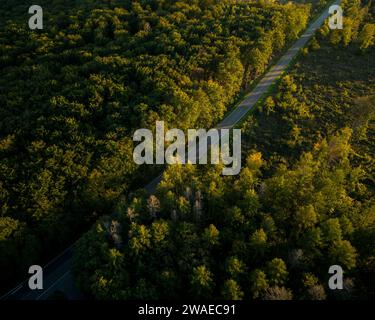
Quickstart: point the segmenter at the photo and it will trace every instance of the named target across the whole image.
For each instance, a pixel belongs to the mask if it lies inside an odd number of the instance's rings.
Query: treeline
[[[137,169],[132,160],[133,143],[131,137],[134,129],[153,126],[156,120],[163,120],[171,127],[188,128],[212,126],[221,118],[242,88],[247,88],[265,69],[272,57],[283,49],[288,42],[294,40],[306,25],[310,10],[310,5],[283,5],[266,1],[195,1],[148,0],[78,1],[68,0],[38,1],[44,12],[44,30],[28,30],[28,3],[10,0],[4,0],[0,9],[1,20],[0,39],[0,214],[0,279],[3,286],[21,271],[25,274],[26,267],[56,253],[99,216],[112,211],[120,196],[127,193],[131,185],[151,176],[151,168]]]
[[[370,47],[375,45],[375,24],[373,20],[367,18],[374,14],[374,6],[371,6],[371,0],[366,1],[356,0],[345,0],[341,2],[344,12],[344,18],[343,29],[330,32],[329,28],[327,24],[321,30],[320,34],[322,38],[328,37],[330,42],[335,45],[345,47],[352,43],[356,43],[361,51],[365,51]],[[367,5],[361,6],[362,2],[368,3]]]
[[[183,298],[206,299],[310,299],[314,300],[335,299],[365,299],[374,297],[375,280],[375,216],[374,189],[375,129],[374,125],[375,103],[374,88],[375,70],[374,47],[370,47],[360,54],[358,43],[350,43],[345,48],[330,43],[331,33],[327,37],[319,36],[310,43],[309,51],[300,57],[291,72],[282,79],[273,93],[254,113],[244,125],[244,166],[239,177],[223,177],[218,166],[170,166],[165,173],[155,195],[149,196],[140,191],[122,199],[112,214],[104,217],[81,239],[75,254],[75,275],[81,289],[99,299],[174,299]],[[329,270],[330,265],[341,265],[344,271],[344,290],[333,291],[328,288]],[[374,22],[374,16],[368,13],[359,27]],[[363,12],[358,2],[354,7]]]

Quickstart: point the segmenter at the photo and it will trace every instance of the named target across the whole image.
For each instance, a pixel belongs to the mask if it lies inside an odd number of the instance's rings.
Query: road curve
[[[43,268],[44,276],[44,288],[41,290],[30,290],[28,286],[28,280],[26,280],[0,298],[0,300],[44,300],[57,290],[65,293],[68,299],[75,300],[84,298],[77,289],[74,283],[71,271],[72,257],[75,243],[68,248]],[[273,83],[282,75],[301,49],[305,46],[317,30],[324,22],[329,15],[328,7],[308,28],[305,32],[265,75],[257,85],[232,112],[217,125],[217,129],[224,128],[231,128],[241,121],[260,99],[270,88]],[[161,174],[150,182],[145,188],[150,193],[154,192],[162,178]],[[332,4],[339,4],[341,0],[337,0]]]

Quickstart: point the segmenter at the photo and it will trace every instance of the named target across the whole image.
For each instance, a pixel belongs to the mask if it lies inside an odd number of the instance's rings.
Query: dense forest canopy
[[[0,10],[0,201],[0,280],[5,289],[31,265],[46,260],[76,238],[96,220],[95,226],[80,239],[75,256],[75,276],[82,291],[96,298],[111,299],[146,298],[313,299],[365,297],[374,294],[374,134],[375,44],[374,4],[370,1],[342,0],[346,13],[344,30],[331,30],[325,25],[302,53],[295,66],[243,125],[243,169],[239,177],[222,177],[218,166],[173,166],[167,169],[155,195],[150,196],[135,188],[158,172],[159,167],[136,167],[132,159],[133,146],[132,133],[139,128],[153,128],[156,120],[164,120],[169,128],[207,128],[214,126],[263,73],[274,59],[301,34],[310,19],[327,4],[326,0],[307,1],[159,0],[80,0],[40,0],[44,15],[44,29],[30,31],[27,24],[29,3],[25,1],[3,0]],[[327,290],[327,271],[330,264],[341,264],[345,271],[345,291],[335,295]]]
[[[30,30],[28,24],[30,4],[23,1],[3,0],[0,9],[0,181],[0,264],[2,281],[9,281],[31,263],[51,256],[62,248],[99,216],[112,211],[121,196],[127,193],[132,185],[144,180],[156,172],[151,168],[137,168],[132,161],[133,142],[131,138],[133,130],[144,127],[153,127],[156,120],[164,120],[169,127],[190,128],[212,126],[220,120],[242,90],[248,88],[265,69],[273,57],[281,52],[286,45],[295,39],[306,26],[311,10],[310,4],[280,4],[276,1],[188,1],[154,0],[131,1],[119,0],[104,1],[42,0],[38,2],[44,13],[43,30]]]
[[[292,70],[282,78],[271,95],[254,112],[242,126],[244,133],[244,167],[238,177],[223,177],[218,166],[170,166],[164,174],[155,194],[150,196],[141,191],[121,199],[112,213],[101,218],[79,242],[75,255],[75,274],[81,289],[98,299],[155,299],[166,298],[263,299],[268,300],[311,299],[315,300],[373,298],[375,285],[375,236],[374,169],[375,53],[373,44],[367,47],[363,41],[374,24],[373,3],[362,4],[358,1],[343,1],[344,9],[349,12],[344,30],[330,30],[325,24],[300,56]],[[340,265],[344,270],[344,290],[331,291],[328,287],[328,270],[331,265]]]

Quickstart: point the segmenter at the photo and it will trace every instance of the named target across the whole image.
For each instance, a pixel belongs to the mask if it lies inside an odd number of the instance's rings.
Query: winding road
[[[0,298],[0,300],[45,300],[53,293],[57,291],[61,291],[71,300],[84,299],[83,295],[79,292],[74,283],[71,271],[73,250],[75,243],[46,265],[43,269],[44,279],[44,288],[40,290],[30,290],[28,286],[28,280],[24,281]],[[257,85],[232,112],[217,125],[217,129],[226,128],[231,128],[241,121],[270,88],[273,83],[284,73],[292,61],[311,38],[317,30],[324,22],[329,15],[328,7],[314,22],[310,24],[307,30],[264,76]],[[152,193],[162,178],[162,173],[148,184],[145,188],[148,192]],[[339,0],[332,4],[340,4]]]

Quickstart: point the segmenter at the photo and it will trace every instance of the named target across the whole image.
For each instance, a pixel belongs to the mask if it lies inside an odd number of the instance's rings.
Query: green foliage
[[[332,298],[365,297],[371,294],[371,284],[362,274],[362,270],[373,273],[374,241],[373,165],[374,161],[373,92],[374,67],[373,48],[369,47],[358,55],[358,42],[350,40],[345,49],[335,47],[324,37],[318,35],[306,57],[301,56],[293,69],[282,79],[273,93],[243,126],[243,168],[237,177],[222,177],[218,166],[170,166],[165,172],[152,202],[158,209],[156,215],[150,215],[150,200],[143,196],[128,199],[121,210],[115,211],[114,216],[123,223],[121,234],[125,247],[119,251],[124,254],[122,269],[110,278],[106,274],[106,262],[96,262],[95,272],[108,281],[119,274],[131,276],[115,292],[128,292],[127,298],[137,297],[140,279],[150,286],[152,294],[159,298],[210,298],[283,300],[298,299],[321,300]],[[327,269],[332,264],[341,264],[345,273],[345,294],[335,297],[327,290]],[[144,254],[134,255],[129,246],[132,242],[134,224],[148,233]],[[77,278],[89,288],[95,282],[84,273],[76,271]],[[244,72],[256,73],[255,69],[246,65],[243,59]],[[107,246],[118,248],[112,240],[102,240]],[[87,290],[98,298],[101,293],[92,288]],[[365,16],[358,27],[359,31],[369,18]],[[268,37],[259,42],[266,49]],[[355,11],[355,3],[353,14],[362,14],[363,10]],[[155,238],[150,230],[159,230]],[[338,56],[337,63],[332,63],[332,57]],[[129,207],[134,211],[129,219]],[[261,70],[263,66],[253,65]]]
[[[270,285],[283,285],[285,282],[287,278],[288,274],[285,263],[282,259],[276,258],[274,258],[274,259],[267,263],[266,270],[267,268],[267,273],[270,283]]]
[[[261,270],[257,269],[252,272],[251,277],[251,281],[252,285],[251,286],[252,298],[256,299],[263,295],[263,294],[267,289],[269,286],[268,282],[266,278],[266,274]]]
[[[27,25],[27,7],[10,0],[4,0],[1,7],[0,36],[0,160],[0,213],[27,226],[21,230],[39,241],[43,259],[49,257],[69,242],[98,217],[113,211],[118,201],[132,189],[146,183],[160,168],[136,167],[132,160],[133,144],[131,137],[135,129],[153,127],[156,120],[164,120],[168,126],[184,129],[199,127],[208,128],[217,123],[235,100],[243,87],[248,87],[267,66],[274,55],[278,53],[304,29],[309,15],[308,5],[284,5],[276,3],[217,1],[91,1],[42,1],[38,3],[44,10],[44,30],[30,31]],[[186,214],[193,207],[198,218],[201,211],[199,200],[189,203],[172,191],[160,198],[163,205],[177,206],[180,214]],[[133,230],[132,247],[134,252],[142,252],[147,246],[147,241],[141,239],[147,232],[137,225]],[[222,191],[219,186],[211,185],[209,197],[212,201],[211,214],[220,207]],[[108,287],[107,277],[98,278],[99,288]],[[253,60],[249,52],[258,49],[259,60]],[[145,282],[139,282],[137,292],[142,295]],[[144,208],[153,216],[157,215],[157,208]],[[10,260],[5,272],[14,269],[14,263]],[[206,241],[215,244],[216,235]],[[251,208],[257,204],[247,203]]]
[[[371,13],[370,12],[373,5],[371,1],[369,1],[363,6],[360,0],[343,0],[340,5],[342,6],[344,14],[343,30],[329,30],[328,25],[323,26],[320,34],[325,38],[329,38],[330,43],[336,46],[342,45],[342,46],[346,47],[351,43],[356,42],[360,50],[364,51],[375,44],[375,29],[373,23],[363,23],[372,19]]]
[[[372,24],[368,23],[364,25],[360,33],[359,38],[360,48],[361,50],[365,50],[369,48],[371,46],[375,45],[375,24]]]
[[[206,298],[210,296],[212,289],[213,281],[212,277],[212,273],[211,273],[204,264],[193,269],[193,273],[191,277],[192,295],[198,298]]]
[[[204,298],[285,300],[296,299],[324,299],[328,265],[340,264],[356,285],[346,286],[358,296],[371,294],[371,285],[362,274],[373,274],[375,241],[374,224],[374,110],[373,7],[360,6],[360,1],[342,1],[348,16],[344,30],[330,31],[325,25],[289,74],[283,77],[272,94],[243,126],[243,168],[239,177],[223,177],[219,166],[170,166],[165,172],[156,193],[150,197],[143,192],[128,193],[154,172],[147,168],[136,168],[132,161],[132,132],[139,127],[153,127],[155,120],[164,120],[169,127],[187,128],[212,126],[221,119],[240,91],[249,87],[266,69],[272,59],[305,28],[311,6],[262,1],[104,1],[69,1],[69,10],[61,10],[60,1],[45,2],[46,23],[52,27],[40,32],[29,32],[15,16],[24,9],[4,0],[7,21],[0,21],[0,68],[4,76],[0,78],[0,209],[0,274],[14,276],[26,264],[66,241],[99,215],[99,221],[79,240],[74,257],[74,274],[80,289],[99,299],[153,299]],[[327,1],[318,1],[312,12],[325,5]]]
[[[225,281],[223,288],[222,295],[224,299],[229,300],[242,300],[243,296],[243,292],[242,292],[240,287],[236,282],[236,281],[232,279],[228,279],[230,280]]]

